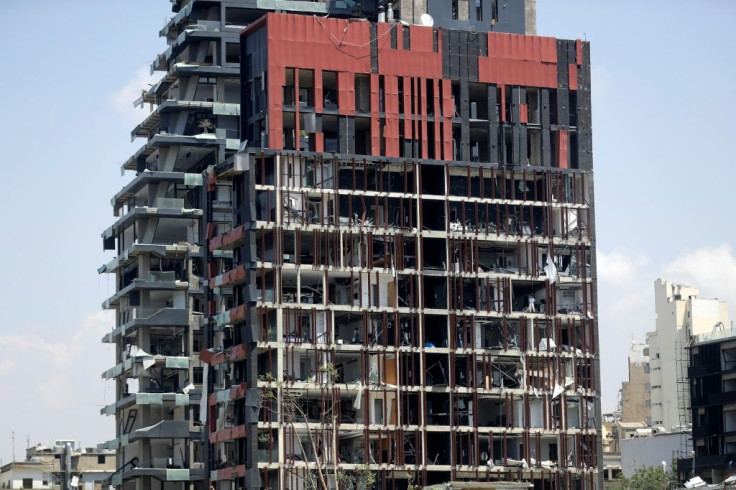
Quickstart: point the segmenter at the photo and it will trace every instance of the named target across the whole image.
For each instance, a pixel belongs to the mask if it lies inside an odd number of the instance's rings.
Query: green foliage
[[[328,363],[319,367],[319,372],[325,374],[327,378],[326,381],[329,382],[333,382],[337,378],[338,374],[337,368],[332,363]]]
[[[637,469],[631,478],[627,478],[623,476],[619,477],[610,488],[613,490],[644,490],[669,489],[672,482],[673,475],[667,473],[660,467],[646,467]]]
[[[421,490],[423,486],[414,483],[415,478],[414,475],[410,474],[408,476],[408,490]]]
[[[368,465],[362,465],[352,472],[346,472],[338,471],[335,477],[339,485],[339,488],[343,490],[372,489],[374,487],[376,480],[375,474],[370,470]]]

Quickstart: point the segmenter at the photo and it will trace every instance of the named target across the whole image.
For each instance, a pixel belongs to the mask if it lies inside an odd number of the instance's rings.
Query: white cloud
[[[42,402],[47,406],[64,407],[69,406],[74,403],[75,393],[70,382],[69,375],[67,372],[58,372],[56,373],[50,373],[47,378],[40,381],[36,389],[36,392]]]
[[[618,250],[611,253],[607,253],[599,249],[597,253],[598,277],[600,282],[606,282],[618,286],[630,285],[631,281],[635,279],[638,271],[647,266],[650,261],[648,257],[642,254],[634,254],[625,250]]]
[[[687,284],[699,289],[702,298],[718,298],[723,301],[728,301],[731,319],[734,319],[734,313],[736,306],[736,255],[729,244],[721,244],[713,247],[705,247],[686,252],[678,256],[666,266],[664,270],[667,278],[671,282]]]
[[[111,94],[110,99],[110,104],[120,116],[128,123],[132,125],[138,124],[148,112],[148,108],[134,107],[133,103],[141,96],[142,90],[147,90],[161,78],[160,74],[151,75],[149,65],[142,65],[136,72],[135,76],[131,79],[123,86]]]
[[[86,345],[90,340],[99,344],[100,340],[105,333],[110,330],[114,320],[112,312],[101,311],[86,316],[77,330],[66,340],[48,340],[46,335],[43,336],[34,332],[5,334],[0,336],[0,350],[33,359],[37,362],[49,361],[53,368],[71,368],[85,350]],[[0,365],[0,376],[9,371],[8,366]]]
[[[0,361],[0,377],[6,372],[8,372],[16,368],[18,361],[15,357],[9,357]]]
[[[603,96],[609,91],[611,84],[611,74],[604,65],[591,64],[591,81],[592,93],[597,96]]]
[[[102,380],[100,373],[114,364],[114,346],[100,343],[102,336],[112,328],[114,321],[113,312],[101,311],[84,316],[76,325],[64,325],[64,320],[58,318],[46,325],[24,325],[0,336],[0,397],[10,402],[0,406],[0,419],[8,429],[30,437],[32,443],[51,444],[55,439],[66,438],[84,441],[90,446],[114,437],[114,419],[99,414],[101,406],[114,402],[114,389],[110,382]],[[0,448],[0,458],[7,461],[11,456],[6,449]]]

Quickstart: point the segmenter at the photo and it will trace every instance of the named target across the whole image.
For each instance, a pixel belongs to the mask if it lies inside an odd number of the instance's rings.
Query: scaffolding
[[[676,341],[676,350],[677,356],[676,361],[678,417],[679,425],[676,430],[680,435],[680,445],[679,450],[673,452],[673,459],[689,458],[693,447],[692,434],[692,419],[690,393],[690,380],[688,372],[690,364],[690,347],[693,341],[692,336],[688,333],[685,341],[679,340]]]

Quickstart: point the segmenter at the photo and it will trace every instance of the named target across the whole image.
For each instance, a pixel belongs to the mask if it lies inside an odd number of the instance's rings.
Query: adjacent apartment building
[[[649,348],[648,344],[639,344],[633,343],[629,351],[628,364],[628,380],[622,383],[621,394],[620,421],[625,422],[643,422],[646,426],[651,427],[651,388],[650,377]]]
[[[736,334],[731,325],[727,324],[708,333],[695,336],[689,348],[689,366],[688,370],[690,390],[692,426],[693,457],[681,459],[678,463],[678,468],[686,477],[699,476],[709,483],[720,483],[736,474],[736,428]]]
[[[173,1],[176,14],[162,31],[170,46],[151,66],[166,73],[140,100],[156,108],[132,133],[146,143],[124,166],[137,174],[112,201],[119,218],[102,238],[118,256],[100,270],[114,274],[119,288],[103,305],[117,311],[117,327],[104,339],[117,345],[116,365],[104,375],[117,381],[117,401],[102,412],[116,416],[116,436],[107,446],[117,449],[118,469],[112,485],[129,488],[343,488],[367,486],[402,489],[454,482],[526,482],[537,488],[599,488],[601,460],[593,178],[590,115],[590,72],[588,43],[532,36],[533,2],[268,2],[273,13],[256,1]]]
[[[653,426],[662,426],[666,431],[676,432],[690,429],[692,422],[690,400],[690,390],[688,378],[689,354],[688,347],[695,336],[711,333],[724,327],[730,329],[730,321],[726,302],[715,299],[700,298],[698,288],[685,285],[672,283],[660,277],[655,283],[656,330],[647,334],[647,342],[649,346],[651,395],[651,417]]]
[[[115,454],[111,451],[77,447],[74,440],[57,440],[51,448],[39,444],[26,448],[26,458],[22,461],[13,461],[0,467],[0,489],[15,490],[28,489],[37,490],[100,490],[107,488],[106,483],[115,470]]]

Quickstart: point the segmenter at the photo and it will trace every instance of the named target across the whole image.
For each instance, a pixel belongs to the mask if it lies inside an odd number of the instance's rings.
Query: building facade
[[[651,426],[651,386],[650,381],[649,346],[645,344],[633,344],[629,352],[629,360],[628,381],[622,382],[621,395],[621,421],[626,422],[644,422],[647,426]]]
[[[692,431],[694,458],[682,458],[678,464],[687,477],[698,476],[709,483],[720,483],[736,473],[736,436],[733,435],[736,430],[736,332],[729,326],[714,332],[697,336],[689,348],[690,353],[689,376],[691,401]]]
[[[122,167],[136,175],[111,199],[116,220],[103,234],[103,246],[116,256],[98,271],[115,276],[116,292],[102,304],[116,313],[116,326],[102,341],[116,345],[115,365],[102,375],[116,382],[116,401],[101,412],[116,419],[116,436],[101,447],[116,450],[116,469],[109,482],[119,488],[301,488],[379,484],[390,489],[463,480],[530,480],[538,488],[592,488],[600,476],[599,399],[588,43],[525,36],[535,32],[534,1],[347,1],[173,0],[173,16],[160,32],[168,45],[150,67],[164,76],[136,102],[151,105],[151,113],[131,133],[145,143]]]
[[[297,488],[374,485],[391,489],[464,481],[530,481],[535,488],[595,488],[601,480],[600,417],[588,43],[539,37],[288,14],[268,14],[249,26],[241,34],[241,152],[206,171],[204,199],[207,277],[204,370],[210,480],[215,488]]]
[[[24,461],[14,461],[0,467],[0,489],[16,490],[25,489],[66,490],[100,490],[107,488],[106,483],[116,468],[114,451],[75,447],[75,441],[58,440],[51,448],[38,445],[26,448],[26,457]]]
[[[136,490],[202,488],[206,485],[205,463],[207,459],[199,413],[203,372],[197,355],[204,345],[201,328],[205,315],[204,225],[201,199],[204,195],[202,172],[235,152],[240,144],[239,120],[240,104],[239,31],[262,15],[265,9],[255,0],[173,0],[173,16],[160,32],[168,47],[153,60],[150,71],[163,74],[159,82],[145,90],[136,104],[150,105],[151,112],[132,132],[132,139],[141,138],[145,142],[122,166],[135,175],[111,200],[116,221],[102,235],[104,249],[115,252],[115,257],[98,271],[115,277],[115,293],[102,304],[103,308],[115,311],[116,325],[102,340],[116,346],[115,365],[103,373],[103,378],[115,380],[116,401],[103,409],[102,414],[115,417],[115,437],[100,447],[117,450],[116,471],[111,482],[114,486]],[[345,6],[329,9],[326,1],[267,2],[271,8],[296,9],[305,13],[350,15],[353,11]],[[219,210],[209,220],[217,219]]]
[[[730,324],[727,303],[716,299],[700,298],[698,288],[672,283],[660,277],[655,283],[656,330],[647,334],[650,358],[651,408],[652,426],[660,426],[669,432],[688,431],[691,425],[690,399],[688,375],[689,355],[687,348],[694,336],[708,334],[722,327],[729,328]]]

